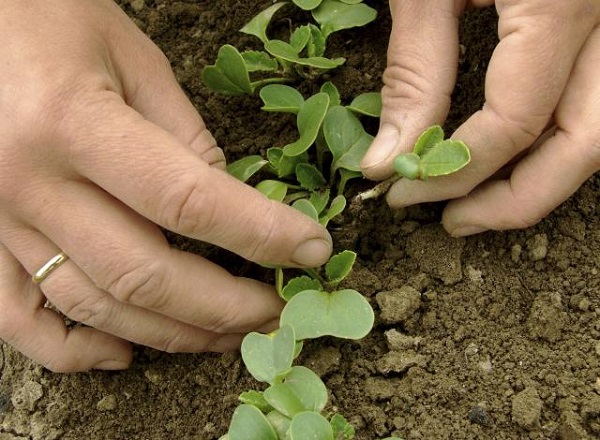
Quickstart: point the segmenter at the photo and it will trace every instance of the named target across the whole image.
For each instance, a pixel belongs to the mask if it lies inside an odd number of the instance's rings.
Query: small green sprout
[[[345,63],[344,57],[330,58],[325,57],[327,39],[331,33],[355,27],[364,26],[376,18],[376,10],[362,3],[362,0],[295,0],[294,4],[304,10],[310,10],[315,22],[299,26],[292,32],[288,41],[268,38],[267,29],[275,14],[288,3],[284,2],[275,3],[257,15],[239,31],[256,37],[262,42],[264,50],[251,50],[242,52],[230,45],[225,45],[220,48],[215,64],[205,67],[203,71],[203,81],[213,91],[227,95],[234,95],[250,94],[266,85],[274,83],[284,83],[303,78],[314,78]]]
[[[401,176],[410,179],[418,179],[425,180],[429,177],[434,177],[447,175],[458,171],[464,167],[469,163],[471,158],[469,149],[461,140],[444,139],[444,133],[442,127],[437,125],[429,128],[420,135],[411,153],[402,154],[396,157],[394,161],[394,167],[397,173]]]

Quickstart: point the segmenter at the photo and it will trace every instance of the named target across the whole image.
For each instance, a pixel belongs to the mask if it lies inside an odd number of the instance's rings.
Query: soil
[[[355,423],[358,440],[379,439],[392,434],[407,439],[600,439],[600,175],[595,175],[575,195],[535,227],[520,231],[490,232],[465,239],[450,239],[438,223],[443,204],[429,204],[392,212],[382,201],[371,201],[356,215],[347,214],[333,229],[337,246],[359,251],[357,267],[346,284],[366,294],[377,313],[376,328],[366,339],[353,343],[327,339],[308,343],[299,362],[320,373],[330,390],[331,406]],[[245,371],[238,354],[166,354],[138,346],[133,366],[125,372],[95,372],[68,375],[51,374],[3,344],[0,353],[0,439],[216,439],[225,432],[240,392],[258,386]],[[227,42],[242,48],[257,47],[253,38],[236,32],[248,19],[272,1],[257,2],[190,0],[121,0],[122,7],[166,53],[185,92],[195,104],[231,161],[245,154],[264,153],[268,147],[285,144],[296,136],[291,119],[261,112],[256,97],[228,98],[209,93],[200,80],[200,69],[214,61],[218,48]],[[370,1],[379,11],[379,20],[363,29],[333,35],[329,54],[349,58],[345,65],[330,75],[346,102],[361,92],[379,90],[390,26],[387,2]],[[464,48],[452,110],[445,128],[451,130],[483,104],[483,77],[496,40],[497,17],[494,9],[468,12],[461,21],[461,43]],[[175,246],[205,254],[235,273],[270,279],[262,270],[228,253],[170,234]],[[285,31],[290,22],[280,19],[273,31]],[[307,83],[300,85],[308,95],[315,86]],[[307,17],[295,12],[290,18],[300,21]]]

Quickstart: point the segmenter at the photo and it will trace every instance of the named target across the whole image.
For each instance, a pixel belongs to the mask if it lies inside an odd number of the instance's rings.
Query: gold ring
[[[32,281],[37,284],[38,284],[45,280],[49,276],[51,272],[57,268],[69,258],[64,252],[60,252],[43,265],[32,277]]]

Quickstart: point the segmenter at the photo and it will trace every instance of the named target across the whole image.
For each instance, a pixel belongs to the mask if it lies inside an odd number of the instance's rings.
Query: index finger
[[[81,114],[69,119],[73,127],[68,127],[69,135],[65,140],[69,145],[71,163],[79,173],[92,181],[139,213],[165,228],[230,250],[252,261],[290,266],[319,266],[327,260],[331,251],[331,239],[325,228],[294,209],[268,199],[254,189],[206,163],[171,134],[145,119],[123,103],[117,95],[104,91],[104,96],[101,105],[101,123],[85,130],[80,117],[87,118],[89,110],[82,110]]]

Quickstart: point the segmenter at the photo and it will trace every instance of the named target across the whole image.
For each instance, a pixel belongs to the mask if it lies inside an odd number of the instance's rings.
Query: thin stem
[[[386,193],[393,184],[400,179],[400,176],[396,175],[382,181],[369,190],[360,193],[353,199],[357,202],[362,202],[362,201],[379,197]]]
[[[252,82],[251,85],[252,90],[255,90],[269,84],[278,83],[284,83],[291,82],[291,80],[287,78],[283,77],[274,77],[272,78],[268,78]]]
[[[283,293],[282,295],[283,289],[283,281],[284,283],[283,269],[281,268],[276,268],[275,271],[275,282],[276,290],[279,296],[283,298]]]
[[[321,284],[324,287],[327,283],[325,279],[313,268],[306,268],[304,269],[303,269],[308,275],[314,279],[318,280]]]

